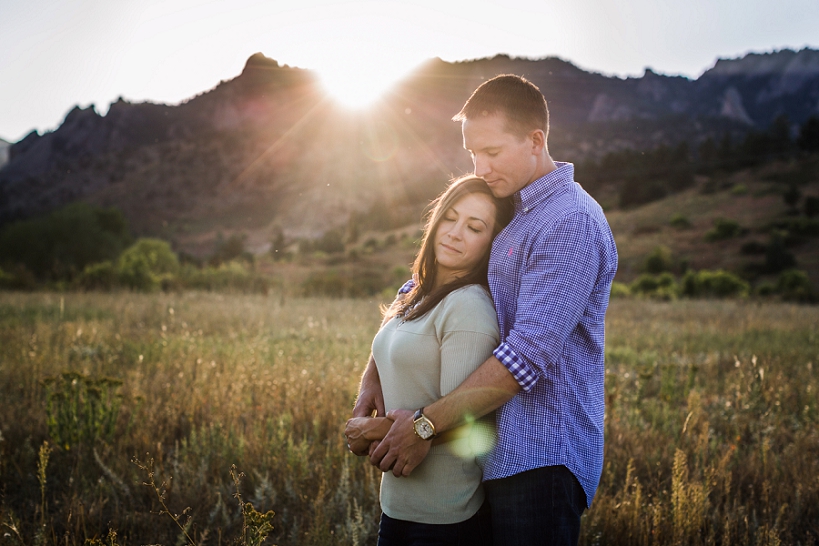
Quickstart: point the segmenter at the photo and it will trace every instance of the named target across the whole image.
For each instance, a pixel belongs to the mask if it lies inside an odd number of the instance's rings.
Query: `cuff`
[[[503,343],[493,351],[493,355],[507,368],[521,387],[523,391],[528,391],[534,386],[538,379],[537,375],[531,367],[520,357],[519,357],[508,344]]]
[[[406,281],[398,291],[398,295],[406,294],[408,293],[414,288],[415,284],[414,280],[410,279],[410,280]]]

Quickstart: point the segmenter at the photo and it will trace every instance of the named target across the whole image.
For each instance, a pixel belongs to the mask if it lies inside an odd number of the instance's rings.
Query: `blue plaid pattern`
[[[498,437],[496,446],[487,459],[484,480],[502,478],[543,466],[564,465],[577,477],[586,494],[587,502],[590,506],[602,473],[605,390],[604,345],[604,322],[610,288],[617,266],[617,251],[609,226],[601,208],[574,180],[574,166],[569,163],[557,163],[558,169],[530,184],[514,195],[516,212],[513,221],[494,239],[490,261],[489,282],[498,315],[502,343],[493,353],[523,387],[521,392],[497,411]]]

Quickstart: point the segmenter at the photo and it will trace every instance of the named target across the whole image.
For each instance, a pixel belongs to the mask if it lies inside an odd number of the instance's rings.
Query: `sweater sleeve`
[[[450,294],[442,303],[444,307],[436,322],[436,329],[441,340],[441,364],[440,392],[443,397],[453,390],[492,355],[492,351],[498,345],[499,333],[496,313],[490,297],[482,287],[473,285],[458,290]]]

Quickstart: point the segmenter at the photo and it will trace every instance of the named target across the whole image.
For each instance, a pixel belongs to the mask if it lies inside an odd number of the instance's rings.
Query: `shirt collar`
[[[523,188],[519,192],[515,193],[513,199],[515,204],[516,212],[527,212],[544,200],[550,196],[557,190],[573,182],[574,180],[574,166],[572,163],[555,161],[557,169],[534,181]]]

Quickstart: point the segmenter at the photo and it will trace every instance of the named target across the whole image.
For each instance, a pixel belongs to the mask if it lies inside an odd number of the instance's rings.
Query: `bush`
[[[0,255],[6,265],[21,264],[37,278],[44,280],[71,280],[88,265],[106,260],[115,260],[131,240],[124,217],[118,210],[94,207],[85,203],[74,203],[43,217],[12,223],[0,232]]]
[[[13,288],[16,280],[14,276],[9,273],[5,272],[1,267],[0,270],[0,289],[8,289]]]
[[[386,280],[381,272],[367,269],[357,270],[346,270],[331,269],[312,273],[301,285],[301,289],[304,295],[309,296],[350,297],[365,297],[380,294],[390,283]]]
[[[789,219],[777,223],[776,226],[781,228],[787,232],[789,237],[799,240],[815,237],[819,237],[819,220],[811,218],[798,217]]]
[[[671,251],[667,246],[660,245],[655,248],[647,257],[644,263],[644,271],[651,274],[658,274],[672,270],[674,265],[672,259]]]
[[[691,223],[688,218],[684,215],[680,213],[675,213],[677,214],[672,215],[668,223],[673,227],[677,229],[687,229],[691,227]]]
[[[758,255],[765,254],[767,247],[764,243],[757,241],[749,241],[740,246],[740,253],[744,255]]]
[[[678,288],[675,279],[671,274],[666,272],[658,275],[644,274],[638,277],[629,287],[631,293],[647,296],[657,299],[670,300],[676,297]]]
[[[216,246],[214,253],[209,260],[209,263],[214,266],[237,259],[242,259],[252,264],[254,260],[253,255],[245,250],[245,246],[246,234],[233,234],[226,240],[224,240],[221,233],[217,235]]]
[[[766,297],[774,295],[776,292],[776,287],[769,282],[762,282],[756,287],[755,292],[756,296]]]
[[[714,220],[714,227],[705,234],[706,241],[711,242],[728,239],[741,235],[743,230],[737,221],[725,218],[718,218]]]
[[[803,206],[803,211],[805,215],[809,218],[819,215],[819,197],[815,196],[808,196],[804,199]]]
[[[714,297],[718,298],[743,297],[749,293],[749,284],[732,273],[721,270],[701,270],[696,272],[690,271],[684,275],[680,287],[681,295],[689,297]]]
[[[781,271],[795,267],[796,263],[795,257],[786,247],[782,236],[778,233],[774,233],[767,247],[765,254],[764,272],[769,273],[777,273]]]
[[[795,269],[791,269],[782,272],[779,276],[777,282],[777,291],[781,294],[782,298],[788,301],[809,302],[816,301],[816,296],[807,274],[803,271]]]
[[[610,291],[610,299],[627,298],[631,296],[631,291],[628,285],[625,283],[615,281],[612,283]]]
[[[37,288],[37,281],[30,271],[23,264],[18,264],[9,271],[0,270],[0,289],[11,290],[33,290]]]
[[[800,148],[808,152],[814,152],[819,151],[819,118],[815,116],[811,116],[801,127],[799,136],[797,142]]]
[[[214,267],[208,267],[200,269],[190,265],[183,267],[177,278],[178,286],[185,288],[212,291],[232,291],[250,293],[268,293],[272,284],[272,279],[249,270],[241,262],[233,261]]]
[[[76,280],[76,285],[84,290],[100,290],[109,291],[118,284],[118,278],[117,269],[111,261],[107,260],[102,262],[86,266],[83,271]]]
[[[124,285],[136,290],[151,291],[160,287],[163,281],[173,276],[179,270],[179,263],[176,255],[168,243],[162,240],[149,238],[141,238],[135,244],[123,252],[118,261],[117,267],[120,280]]]

